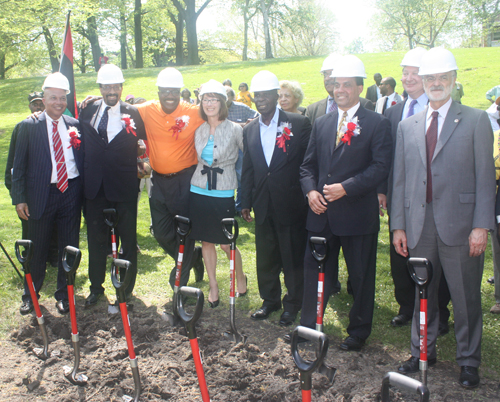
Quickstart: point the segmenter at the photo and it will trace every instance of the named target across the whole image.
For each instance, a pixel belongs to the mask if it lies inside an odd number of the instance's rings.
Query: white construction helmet
[[[125,80],[123,74],[121,70],[118,66],[111,64],[106,64],[101,66],[99,70],[97,75],[97,79],[96,83],[101,84],[122,84]]]
[[[458,70],[455,58],[452,53],[448,50],[440,47],[436,47],[429,50],[422,57],[419,71],[419,75],[429,75],[449,72],[450,71]]]
[[[176,69],[172,67],[167,67],[160,72],[157,79],[156,86],[166,88],[180,88],[184,87],[183,78],[181,73]]]
[[[323,72],[329,70],[333,70],[335,65],[335,62],[341,58],[342,56],[338,54],[334,53],[332,54],[330,54],[323,62],[320,72]]]
[[[70,85],[68,80],[66,76],[59,72],[54,72],[56,73],[49,74],[46,78],[42,87],[43,92],[47,88],[56,88],[61,89],[66,91],[66,95],[70,93]]]
[[[332,72],[331,77],[356,77],[367,78],[363,62],[357,57],[353,55],[346,55],[338,59]]]
[[[221,95],[223,97],[227,100],[227,95],[225,86],[224,86],[219,82],[215,80],[211,79],[206,83],[201,86],[199,94],[199,98],[201,99],[201,96],[208,93],[212,93]]]
[[[250,90],[252,92],[258,92],[265,91],[276,90],[280,89],[279,81],[275,74],[271,72],[266,70],[262,70],[255,74],[251,81],[251,85]]]
[[[401,63],[399,64],[403,67],[405,66],[416,67],[420,67],[421,60],[423,55],[427,53],[426,49],[419,47],[415,47],[417,48],[412,49],[406,53]]]

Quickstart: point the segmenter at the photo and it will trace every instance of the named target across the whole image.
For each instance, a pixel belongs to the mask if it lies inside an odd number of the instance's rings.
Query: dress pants
[[[152,178],[151,195],[149,200],[154,236],[160,245],[176,262],[179,248],[179,239],[176,230],[175,215],[179,215],[185,217],[189,217],[189,204],[190,182],[196,166],[193,166],[183,170],[174,176],[168,177],[153,172]],[[185,286],[188,282],[192,266],[197,260],[193,258],[195,241],[187,237],[185,244],[180,282],[180,286]],[[170,285],[174,288],[176,269],[175,265],[169,277]]]
[[[103,284],[105,279],[107,267],[107,256],[109,252],[109,246],[111,243],[111,229],[106,225],[103,210],[108,208],[112,208],[116,209],[117,215],[117,220],[116,231],[119,235],[123,251],[119,258],[129,261],[131,265],[130,269],[133,277],[124,293],[131,294],[135,285],[137,273],[137,233],[136,229],[137,219],[137,199],[133,198],[131,201],[121,202],[111,202],[106,197],[102,184],[94,200],[86,199],[86,214],[89,254],[89,268],[90,292],[96,294],[104,294],[104,289]]]
[[[498,225],[495,225],[495,231],[491,233],[491,240],[493,260],[494,272],[494,287],[495,289],[494,294],[496,303],[500,303],[500,244],[497,237]]]
[[[305,221],[290,225],[281,225],[270,211],[262,224],[255,224],[255,234],[257,259],[256,263],[258,284],[260,296],[263,300],[263,306],[280,308],[282,302],[284,311],[295,314],[301,309],[303,294],[303,265],[307,231],[305,227]],[[283,269],[284,281],[287,292],[281,301],[281,291],[280,274]]]
[[[62,257],[65,246],[79,247],[79,235],[81,218],[82,194],[82,179],[78,177],[68,181],[68,188],[63,194],[55,185],[51,185],[45,209],[40,219],[28,218],[28,237],[33,243],[33,257],[30,264],[30,268],[33,282],[38,297],[44,281],[46,270],[46,263],[54,227],[57,226],[58,242],[58,262],[57,289],[54,296],[56,300],[68,300],[65,272],[62,265]],[[24,292],[22,297],[23,301],[32,300],[29,291],[26,281],[24,281]]]
[[[438,294],[441,277],[443,273],[449,286],[454,311],[455,323],[455,333],[457,344],[457,350],[456,359],[459,366],[469,366],[476,367],[480,366],[481,356],[482,318],[481,301],[481,282],[483,270],[483,257],[469,257],[469,243],[459,246],[446,246],[439,237],[435,223],[432,203],[427,204],[424,224],[421,236],[415,248],[409,251],[413,257],[426,258],[433,264],[433,276],[428,286],[428,355],[429,359],[436,357],[436,344],[439,322]],[[417,292],[415,302],[415,307],[412,324],[411,347],[412,356],[419,357],[419,305]]]
[[[365,340],[371,333],[374,305],[377,245],[378,233],[353,236],[337,236],[332,233],[328,224],[322,232],[309,232],[308,237],[317,236],[327,238],[328,255],[325,265],[324,298],[324,310],[338,280],[338,272],[339,268],[338,259],[341,246],[343,251],[353,293],[354,300],[349,315],[349,325],[346,332],[351,336],[356,336]],[[317,309],[318,264],[311,254],[309,242],[307,244],[304,266],[304,295],[302,307],[301,325],[311,328],[315,327]]]

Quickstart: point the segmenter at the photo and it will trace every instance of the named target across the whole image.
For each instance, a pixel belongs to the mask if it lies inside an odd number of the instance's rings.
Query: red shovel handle
[[[190,339],[191,349],[192,347],[192,352],[199,383],[201,393],[203,402],[210,402],[210,398],[204,372],[201,356],[200,352],[197,338],[193,338],[195,339]]]

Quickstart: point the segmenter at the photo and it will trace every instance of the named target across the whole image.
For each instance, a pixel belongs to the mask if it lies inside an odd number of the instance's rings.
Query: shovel
[[[14,263],[12,259],[5,248],[4,247],[2,243],[0,241],[0,246],[4,253],[6,257],[7,257],[11,264],[14,269],[20,278],[22,282],[24,278],[22,276],[20,272]]]
[[[72,341],[74,350],[75,362],[73,369],[68,366],[63,366],[65,377],[73,383],[77,385],[84,385],[88,382],[88,377],[82,374],[77,374],[80,362],[80,343],[76,315],[74,290],[75,276],[81,260],[81,250],[71,246],[66,246],[63,253],[63,266],[66,275],[70,313],[72,336]],[[68,254],[73,254],[73,263],[69,266],[68,259]]]
[[[296,365],[300,372],[300,378],[302,393],[302,402],[311,402],[311,396],[312,382],[311,377],[313,372],[321,366],[326,355],[327,354],[329,341],[327,336],[321,332],[305,327],[299,326],[294,329],[292,335],[291,348],[292,356]],[[298,344],[299,336],[313,342],[317,343],[316,360],[312,361],[303,360],[298,351]]]
[[[179,236],[179,248],[177,261],[176,268],[176,273],[174,286],[173,305],[173,313],[169,314],[165,312],[163,315],[168,322],[173,326],[180,324],[179,314],[177,310],[181,275],[182,271],[183,259],[185,244],[186,237],[190,234],[191,230],[191,222],[189,218],[176,215],[174,218],[176,225],[176,231]]]
[[[415,393],[419,396],[419,402],[428,402],[430,397],[430,393],[426,385],[423,384],[419,381],[399,373],[393,372],[387,372],[383,379],[381,393],[381,402],[390,402],[389,393],[389,389],[391,385],[397,386],[400,389]]]
[[[433,270],[431,262],[427,259],[423,258],[413,258],[413,257],[408,260],[407,265],[410,275],[418,287],[419,291],[420,311],[420,357],[419,366],[421,374],[421,381],[423,385],[427,386],[427,372],[428,368],[427,351],[427,287],[433,276]],[[424,277],[417,275],[415,268],[419,268],[420,271],[425,270],[426,275]]]
[[[126,301],[125,291],[131,279],[131,275],[130,271],[131,263],[128,261],[118,259],[114,259],[111,269],[111,279],[116,291],[122,319],[123,323],[124,331],[127,343],[129,358],[133,376],[135,387],[135,396],[134,401],[137,402],[139,400],[139,396],[141,392],[141,385],[139,373],[137,357],[136,357],[130,328],[130,324]],[[122,283],[119,278],[124,278]]]
[[[191,287],[184,286],[179,289],[181,296],[196,298],[196,304],[194,314],[192,315],[187,314],[183,305],[182,297],[177,298],[177,309],[180,318],[185,326],[190,343],[194,360],[203,402],[210,402],[210,399],[205,377],[196,331],[195,325],[203,310],[204,298],[203,292],[199,289]]]
[[[48,358],[48,337],[44,318],[42,313],[40,307],[31,274],[29,264],[33,256],[33,244],[31,240],[17,240],[15,244],[16,256],[23,268],[26,282],[28,286],[38,322],[42,335],[44,346],[43,348],[33,348],[34,354],[39,358],[44,360]],[[25,251],[24,252],[25,257],[23,257],[23,253],[20,251],[20,247],[24,247]]]
[[[110,227],[111,231],[111,236],[112,254],[114,259],[118,258],[117,247],[117,243],[115,231],[115,228],[118,222],[118,218],[117,214],[116,209],[113,208],[103,209],[103,213],[105,217],[105,224]]]
[[[225,332],[224,335],[232,341],[238,343],[242,342],[246,344],[247,336],[240,334],[236,328],[235,317],[235,262],[236,240],[238,236],[238,224],[236,220],[232,218],[224,218],[221,222],[224,235],[230,242],[230,330]]]

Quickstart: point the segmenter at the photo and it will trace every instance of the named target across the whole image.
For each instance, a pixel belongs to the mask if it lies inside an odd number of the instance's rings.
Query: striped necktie
[[[63,149],[61,139],[58,130],[58,124],[57,120],[52,122],[53,128],[52,139],[53,141],[54,155],[57,167],[57,188],[63,193],[67,190],[68,186],[68,178]]]
[[[342,134],[341,131],[340,131],[343,125],[347,118],[347,112],[344,111],[340,122],[338,128],[336,140],[336,146],[340,143]]]

